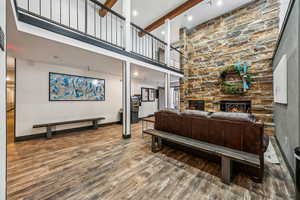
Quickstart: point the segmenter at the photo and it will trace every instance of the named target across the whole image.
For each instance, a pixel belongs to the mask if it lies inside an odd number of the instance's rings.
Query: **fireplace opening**
[[[195,110],[204,111],[205,107],[205,105],[204,100],[191,100],[189,101],[189,105],[188,109],[191,110]]]
[[[251,101],[221,101],[220,104],[221,111],[226,112],[236,112],[247,113],[251,113]]]

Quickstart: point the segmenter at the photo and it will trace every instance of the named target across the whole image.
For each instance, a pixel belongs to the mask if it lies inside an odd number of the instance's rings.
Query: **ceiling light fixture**
[[[132,74],[137,77],[139,74],[137,71]]]
[[[191,15],[190,14],[187,18],[188,21],[192,21],[193,20],[193,16]]]
[[[221,6],[223,4],[222,0],[218,0],[217,3],[218,6]]]
[[[165,35],[165,31],[162,31],[161,34],[164,35]]]
[[[133,10],[132,15],[135,17],[139,14],[137,10]]]

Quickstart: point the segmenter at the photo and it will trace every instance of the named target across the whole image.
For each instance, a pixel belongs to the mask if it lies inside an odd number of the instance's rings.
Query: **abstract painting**
[[[52,101],[105,101],[105,80],[101,79],[87,77],[55,73],[49,72],[49,100]]]

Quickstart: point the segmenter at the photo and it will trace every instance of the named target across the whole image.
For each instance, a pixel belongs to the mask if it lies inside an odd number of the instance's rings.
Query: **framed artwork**
[[[273,74],[274,83],[273,81],[274,98],[274,102],[277,103],[284,104],[288,104],[288,99],[287,86],[288,82],[287,65],[287,55],[283,55],[279,63],[276,67]]]
[[[149,100],[149,88],[141,88],[141,92],[142,100],[141,98],[142,102],[148,102]]]
[[[72,75],[58,73],[54,73],[50,72],[49,75],[49,101],[105,101],[105,80],[96,78],[87,77]]]
[[[152,102],[153,101],[155,101],[156,91],[155,89],[149,88],[149,96],[148,100]]]

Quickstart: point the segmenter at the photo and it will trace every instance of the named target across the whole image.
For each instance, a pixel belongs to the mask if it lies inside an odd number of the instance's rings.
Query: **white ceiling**
[[[172,42],[175,42],[179,40],[179,30],[184,27],[191,28],[197,25],[205,22],[218,16],[220,16],[255,0],[205,0],[172,20],[171,35]],[[188,0],[132,0],[132,11],[135,10],[139,13],[136,17],[132,16],[132,21],[137,25],[144,28],[185,2]],[[165,36],[160,33],[166,28],[163,25],[151,33],[153,34],[163,40]],[[122,0],[119,0],[116,4],[112,9],[121,14],[122,8]],[[189,16],[193,16],[193,20],[188,22],[187,18]],[[218,7],[218,1],[223,3]],[[103,4],[106,0],[100,0]]]
[[[18,32],[14,31],[8,31],[8,44],[13,46],[14,48],[9,47],[8,51],[8,55],[14,57],[21,59],[25,59],[33,61],[71,67],[105,73],[122,77],[122,61],[109,57],[64,44],[62,43],[56,42],[42,38],[28,34]],[[153,70],[135,65],[132,65],[132,76],[137,79],[154,82],[158,83],[163,81],[164,77],[163,73]],[[134,73],[138,73],[138,76],[134,76]]]

